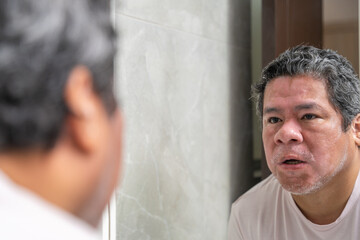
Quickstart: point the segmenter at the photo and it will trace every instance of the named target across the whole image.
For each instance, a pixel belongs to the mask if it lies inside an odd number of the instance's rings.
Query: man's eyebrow
[[[295,110],[299,111],[297,110],[305,110],[312,109],[323,110],[323,108],[319,105],[315,103],[307,103],[305,104],[301,104],[296,106],[295,109]]]
[[[275,107],[265,107],[263,112],[263,116],[264,115],[271,113],[278,113],[282,112],[281,110]]]
[[[303,110],[309,110],[313,109],[322,110],[324,109],[319,105],[315,103],[304,103],[306,104],[302,104],[295,106],[294,110],[295,109],[296,111]],[[279,113],[283,112],[282,110],[276,107],[265,107],[263,112],[263,116],[264,115],[272,113]]]

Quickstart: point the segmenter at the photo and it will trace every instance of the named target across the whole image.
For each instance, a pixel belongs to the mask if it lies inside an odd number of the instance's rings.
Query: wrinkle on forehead
[[[317,92],[321,89],[323,89],[327,96],[327,88],[325,83],[324,80],[314,78],[310,76],[305,75],[303,76],[285,76],[279,77],[274,79],[270,82],[265,90],[265,96],[267,91],[270,87],[274,85],[281,86],[281,88],[276,88],[276,93],[283,97],[290,96],[294,95],[294,93],[298,95],[306,95],[313,92]],[[304,84],[300,84],[304,87],[300,88],[299,87],[299,82]],[[307,84],[305,84],[310,82],[314,82],[311,85]],[[319,89],[316,89],[311,86],[319,87]]]

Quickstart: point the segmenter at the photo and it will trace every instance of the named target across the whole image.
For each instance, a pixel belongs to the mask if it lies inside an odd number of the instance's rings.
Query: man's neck
[[[71,171],[64,167],[60,160],[54,160],[53,154],[51,152],[47,152],[40,150],[39,151],[35,150],[31,151],[24,151],[0,153],[0,170],[15,183],[20,186],[27,189],[48,202],[61,208],[71,213],[73,208],[73,197],[75,190],[73,190],[69,187],[66,187],[66,179],[60,176],[66,175],[60,172],[63,171],[67,171],[69,179],[73,179],[72,176]],[[65,157],[61,157],[62,162],[66,162],[67,158]]]
[[[359,170],[359,164],[356,164],[356,166],[348,166],[352,168],[348,174],[341,172],[336,176],[322,189],[314,193],[303,195],[292,195],[295,202],[301,211],[307,219],[316,224],[322,225],[329,224],[333,222],[340,216],[346,205],[350,197],[354,187],[357,177]]]

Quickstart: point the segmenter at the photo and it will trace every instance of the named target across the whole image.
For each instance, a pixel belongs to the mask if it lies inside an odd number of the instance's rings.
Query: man
[[[308,46],[298,46],[283,53],[263,70],[262,79],[254,88],[258,109],[262,122],[262,135],[267,163],[272,175],[241,196],[233,205],[229,225],[229,240],[239,239],[274,239],[278,240],[287,239],[360,239],[360,181],[358,176],[360,161],[360,82],[350,63],[343,57],[331,50],[322,50]]]
[[[117,108],[113,91],[113,65],[115,36],[109,20],[109,2],[102,0],[0,0],[0,235],[0,239],[99,239],[95,230],[117,181],[120,162],[121,117]]]

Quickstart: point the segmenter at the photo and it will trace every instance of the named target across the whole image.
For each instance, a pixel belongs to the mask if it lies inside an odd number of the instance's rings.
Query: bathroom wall
[[[250,57],[250,0],[113,0],[114,15],[116,28],[119,33],[119,49],[116,67],[117,93],[120,98],[125,120],[124,166],[121,183],[116,192],[116,239],[127,240],[144,239],[165,240],[226,240],[227,224],[231,203],[237,197],[251,186],[252,172],[251,105],[249,100],[249,88],[251,80]]]

